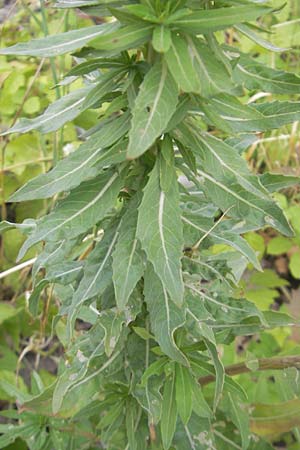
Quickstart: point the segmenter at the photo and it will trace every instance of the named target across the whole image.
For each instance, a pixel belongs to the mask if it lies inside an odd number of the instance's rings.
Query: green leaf
[[[249,417],[247,410],[241,405],[238,397],[228,392],[226,395],[224,403],[226,404],[225,410],[229,417],[237,427],[240,433],[241,438],[242,442],[242,449],[248,449],[249,444],[250,440]]]
[[[295,74],[286,72],[281,70],[277,70],[267,66],[245,55],[240,55],[238,62],[235,66],[233,73],[235,81],[239,83],[244,83],[247,89],[257,89],[276,94],[296,94],[299,92],[300,84],[300,77]]]
[[[281,236],[277,236],[269,241],[267,248],[267,252],[271,255],[279,255],[288,251],[289,251],[293,244],[289,239]]]
[[[298,249],[298,252],[292,254],[291,258],[290,259],[289,267],[292,275],[293,275],[294,278],[299,279],[300,279],[300,254]]]
[[[119,224],[114,222],[106,232],[105,230],[104,238],[96,245],[94,249],[88,257],[86,261],[84,275],[80,282],[80,283],[74,294],[69,310],[68,325],[68,332],[71,336],[74,323],[82,304],[89,299],[102,294],[111,282],[112,276],[112,269],[111,265],[112,261],[112,255],[119,233]]]
[[[207,45],[206,45],[198,39],[188,37],[189,51],[190,57],[193,61],[194,69],[196,71],[197,77],[201,83],[201,94],[206,98],[221,92],[232,92],[235,87],[230,77],[226,68],[222,62],[218,60]]]
[[[143,82],[140,87],[138,95],[136,99],[132,113],[132,118],[131,129],[129,135],[129,144],[127,154],[129,159],[136,158],[144,153],[164,131],[168,123],[175,111],[178,100],[178,90],[165,64],[158,61],[149,71],[145,77]]]
[[[300,399],[296,398],[282,403],[272,404],[257,404],[253,405],[253,408],[250,421],[250,427],[251,431],[260,436],[264,437],[276,435],[290,431],[295,427],[299,426],[300,422]]]
[[[192,215],[184,214],[183,220],[186,225],[195,229],[199,231],[199,240],[202,239],[205,241],[205,239],[210,239],[213,243],[220,244],[224,244],[229,246],[240,252],[242,254],[259,270],[261,270],[261,267],[255,252],[247,243],[242,237],[225,229],[223,231],[221,224],[213,229],[212,229],[214,225],[212,221],[208,219],[201,216]],[[206,235],[208,238],[203,239]]]
[[[253,31],[251,27],[244,24],[240,24],[235,26],[236,29],[246,36],[251,40],[260,46],[268,50],[276,52],[282,53],[288,50],[288,48],[283,48],[276,46],[270,42],[264,39]]]
[[[261,183],[265,186],[268,191],[272,193],[288,187],[293,186],[299,183],[300,180],[299,177],[294,176],[290,176],[265,172],[265,173],[261,175],[260,179]]]
[[[122,68],[117,68],[110,71],[102,75],[97,79],[94,87],[90,90],[83,103],[81,107],[83,110],[97,106],[104,96],[115,90],[118,84],[118,81],[122,78],[126,71],[126,69]]]
[[[179,305],[183,303],[183,284],[181,270],[181,261],[183,245],[182,224],[179,206],[179,195],[177,183],[177,178],[174,166],[170,170],[167,176],[172,180],[170,189],[167,193],[161,190],[160,183],[159,165],[160,155],[150,175],[149,180],[144,190],[142,202],[139,208],[139,212],[137,228],[137,236],[141,242],[142,246],[146,253],[148,259],[153,265],[155,271],[163,284],[164,290],[169,294],[172,301]]]
[[[157,52],[162,53],[166,53],[169,49],[172,43],[172,39],[171,34],[171,30],[163,25],[159,25],[161,26],[156,26],[153,31],[152,43],[153,47]]]
[[[292,236],[292,231],[282,211],[272,199],[267,192],[259,182],[259,179],[250,173],[246,163],[234,149],[222,141],[208,134],[202,135],[199,133],[195,134],[192,127],[185,128],[181,126],[179,131],[183,133],[178,137],[184,141],[191,149],[200,160],[202,168],[198,170],[198,175],[202,176],[204,180],[204,186],[207,196],[218,206],[223,210],[228,210],[229,215],[247,220],[255,226],[271,226],[288,236]]]
[[[176,427],[177,416],[177,412],[175,396],[175,375],[173,371],[171,376],[167,379],[164,386],[162,408],[161,427],[161,431],[164,450],[168,450],[170,447],[172,442]]]
[[[176,387],[176,400],[177,410],[182,420],[185,425],[187,424],[190,418],[192,411],[192,398],[193,392],[192,394],[193,380],[188,368],[181,365],[177,364],[175,365],[176,381],[175,383]]]
[[[298,120],[300,116],[300,102],[268,102],[264,104],[252,105],[244,105],[235,98],[228,95],[220,95],[202,104],[202,109],[210,120],[217,126],[225,131],[232,133],[251,132],[256,131],[263,131],[278,128],[284,125]]]
[[[79,89],[57,100],[48,107],[42,115],[33,119],[21,118],[13,127],[1,134],[6,135],[12,133],[25,133],[36,129],[42,133],[47,133],[58,129],[67,122],[71,121],[81,113],[81,107],[88,93],[92,89],[89,87]]]
[[[118,25],[115,23],[107,23],[105,24],[79,29],[55,35],[40,39],[36,39],[29,42],[16,44],[16,45],[0,50],[0,54],[13,55],[24,55],[44,57],[50,57],[68,53],[74,50],[82,47],[87,43],[97,37],[110,32],[116,29]]]
[[[139,199],[136,195],[132,200],[121,222],[119,236],[113,255],[113,260],[112,264],[113,272],[113,279],[116,297],[116,301],[117,305],[121,310],[125,307],[130,296],[137,283],[141,278],[145,269],[144,255],[141,249],[140,243],[136,237],[136,229],[138,216],[138,212],[137,208],[139,203]]]
[[[191,34],[201,34],[226,28],[239,23],[253,20],[266,13],[271,12],[271,8],[257,5],[245,5],[241,6],[236,6],[232,7],[198,11],[191,11],[179,19],[174,21],[174,23],[179,29]]]
[[[99,316],[98,322],[105,332],[105,340],[104,342],[105,352],[108,358],[111,356],[117,344],[120,337],[123,325],[126,321],[125,315],[121,313],[114,308],[114,309],[102,311]]]
[[[124,172],[120,174],[116,171],[107,171],[90,181],[86,181],[77,188],[72,191],[68,197],[60,202],[53,211],[38,222],[34,231],[24,244],[20,251],[20,258],[24,255],[27,250],[34,244],[42,240],[47,241],[57,241],[64,238],[68,239],[73,238],[86,231],[102,219],[108,210],[114,207],[120,190],[124,181]]]
[[[118,143],[115,146],[109,147],[125,134],[129,127],[129,114],[123,114],[118,118],[103,124],[101,130],[92,135],[90,139],[81,145],[77,150],[61,161],[50,171],[31,180],[10,197],[10,201],[16,202],[20,201],[47,198],[59,192],[67,191],[77,186],[83,181],[96,175],[102,168],[112,164],[120,163],[126,160],[126,141]]]
[[[128,441],[130,450],[137,450],[136,430],[138,426],[138,410],[136,402],[132,401],[128,401],[126,405],[126,428]]]
[[[185,39],[179,36],[173,35],[170,49],[165,56],[168,66],[170,72],[176,81],[182,91],[186,92],[200,92],[201,88],[200,81],[199,77],[194,67],[188,45]]]
[[[218,351],[215,345],[207,339],[205,339],[205,344],[210,354],[214,364],[216,376],[216,382],[214,400],[214,411],[216,411],[216,409],[221,398],[221,397],[223,390],[225,378],[225,370],[219,356]]]
[[[97,49],[103,50],[107,52],[110,51],[115,51],[119,52],[125,50],[138,46],[149,40],[151,36],[153,28],[153,25],[145,25],[141,27],[140,24],[132,24],[134,25],[129,25],[95,39],[90,43],[91,46]]]
[[[174,338],[174,334],[177,329],[184,324],[185,318],[185,314],[183,309],[176,306],[170,299],[166,291],[151,266],[149,265],[145,273],[144,278],[145,287],[144,288],[145,299],[150,316],[151,329],[154,336],[164,353],[174,360],[185,366],[188,366],[188,362],[184,354],[179,349]]]

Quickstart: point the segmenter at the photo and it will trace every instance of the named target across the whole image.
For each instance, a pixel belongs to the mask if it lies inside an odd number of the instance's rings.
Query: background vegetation
[[[30,264],[15,272],[8,270],[14,267],[17,254],[24,238],[20,231],[13,229],[1,237],[1,271],[7,274],[0,281],[0,407],[6,410],[13,406],[21,394],[38,388],[39,382],[49,386],[55,378],[64,340],[63,330],[57,325],[55,330],[56,336],[52,334],[52,320],[56,311],[55,303],[51,302],[52,292],[51,286],[45,290],[43,311],[40,320],[35,320],[28,311],[27,304],[31,289]],[[245,275],[240,282],[240,288],[246,298],[254,302],[258,308],[264,310],[268,308],[289,313],[300,320],[300,191],[298,186],[284,190],[275,196],[285,211],[295,230],[295,236],[291,238],[282,237],[273,231],[247,233],[245,237],[258,254],[265,270],[260,274],[249,265]],[[90,110],[65,126],[64,130],[44,135],[34,132],[1,138],[1,188],[0,193],[2,219],[18,223],[29,217],[39,217],[52,208],[53,200],[32,201],[14,204],[7,202],[9,195],[35,175],[49,170],[55,162],[75,149],[82,132],[96,124],[98,113]],[[33,117],[44,110],[50,101],[68,92],[70,87],[59,82],[72,64],[72,56],[61,56],[52,61],[0,56],[0,128],[4,130],[13,125],[19,117]],[[293,399],[295,394],[300,395],[300,382],[295,369],[289,369],[277,374],[255,371],[257,358],[280,355],[300,354],[300,332],[298,327],[282,327],[272,331],[265,331],[258,335],[248,336],[223,349],[222,359],[225,365],[247,360],[253,373],[239,376],[239,381],[248,393],[250,402],[277,403]],[[1,47],[32,38],[93,24],[97,19],[70,11],[45,8],[44,1],[27,3],[26,0],[15,3],[2,3],[0,12],[1,28]],[[266,25],[272,26],[273,34],[266,37],[275,45],[293,49],[289,52],[272,53],[233,32],[228,34],[228,42],[234,44],[237,38],[243,50],[258,54],[260,59],[285,70],[300,73],[300,5],[298,0],[289,0],[287,7]],[[258,173],[275,172],[300,176],[300,125],[296,123],[274,132],[259,135],[247,151],[246,157],[250,165]],[[300,450],[300,430],[296,427],[292,431],[278,433],[275,424],[271,441],[275,448]],[[19,440],[6,448],[20,450],[27,448],[23,441]],[[216,253],[231,250],[223,245],[215,245],[212,250]],[[36,256],[37,249],[33,247],[22,262]],[[300,416],[300,403],[293,414]],[[5,423],[10,419],[4,418],[0,419]],[[273,1],[280,6],[282,1]]]

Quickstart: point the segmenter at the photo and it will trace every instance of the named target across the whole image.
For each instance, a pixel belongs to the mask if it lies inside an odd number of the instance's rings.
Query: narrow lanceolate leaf
[[[111,356],[119,340],[121,333],[123,325],[126,321],[126,317],[124,313],[122,314],[114,308],[109,310],[105,310],[101,312],[99,317],[98,322],[105,332],[104,344],[105,350],[107,357]]]
[[[188,45],[185,39],[179,36],[173,35],[170,50],[166,53],[165,57],[170,71],[182,91],[187,92],[200,92],[201,88],[200,79],[197,72],[194,67],[192,58],[189,49]]]
[[[169,49],[171,45],[172,41],[171,33],[170,29],[164,26],[164,25],[160,25],[155,27],[153,32],[152,43],[153,47],[157,52],[162,53],[166,53]]]
[[[270,12],[272,8],[256,5],[247,5],[243,6],[236,6],[228,8],[222,8],[207,10],[196,11],[191,11],[184,16],[175,21],[174,23],[179,29],[191,34],[201,34],[213,31],[227,28],[238,23],[245,22],[257,19],[261,15]]]
[[[176,344],[174,336],[175,331],[184,324],[185,318],[185,314],[183,309],[176,306],[170,299],[167,293],[150,264],[149,264],[144,275],[145,289],[144,287],[145,299],[150,315],[151,330],[160,346],[162,351],[172,359],[188,367],[188,362],[184,354],[179,349]]]
[[[259,113],[263,114],[268,125],[268,129],[278,128],[284,125],[300,120],[300,102],[289,102],[287,101],[283,102],[277,101],[272,102],[268,102],[260,104],[254,105],[254,107]]]
[[[82,105],[82,110],[90,108],[99,103],[105,95],[115,90],[118,85],[117,81],[121,78],[125,71],[122,67],[117,69],[114,69],[106,73],[99,77],[97,81],[98,81],[90,91],[86,97]]]
[[[105,233],[103,239],[96,246],[87,259],[84,269],[84,275],[77,289],[74,294],[69,310],[68,319],[68,333],[71,337],[75,320],[81,306],[84,302],[97,295],[101,295],[105,290],[111,281],[112,275],[112,270],[111,266],[112,260],[112,255],[119,233],[118,223],[113,223]]]
[[[123,310],[135,286],[142,276],[144,271],[144,254],[141,248],[140,243],[136,237],[136,230],[138,214],[138,197],[134,197],[128,206],[128,209],[121,221],[119,237],[113,256],[113,261],[112,265],[113,271],[113,279],[116,297],[117,306]]]
[[[275,192],[300,183],[300,178],[295,176],[289,176],[285,175],[266,172],[260,178],[261,183],[262,183],[269,192]]]
[[[223,390],[225,378],[225,372],[224,367],[221,361],[219,356],[218,351],[215,345],[207,339],[203,339],[205,340],[205,344],[211,357],[212,358],[215,369],[216,378],[216,382],[214,400],[214,411],[215,411],[221,398],[221,397]]]
[[[177,409],[180,416],[182,420],[185,425],[187,424],[191,416],[193,403],[192,404],[193,388],[193,380],[188,368],[178,364],[176,364],[175,375],[176,373],[176,399]]]
[[[138,46],[149,40],[151,36],[153,28],[153,25],[145,25],[141,27],[140,24],[132,24],[134,25],[129,25],[122,28],[92,41],[90,45],[94,48],[106,51],[116,51],[118,52]]]
[[[33,130],[37,130],[43,133],[54,131],[60,128],[67,122],[72,120],[82,112],[81,107],[88,93],[91,89],[91,87],[87,87],[85,88],[79,89],[61,98],[50,105],[41,116],[39,116],[33,119],[21,118],[12,128],[1,134],[5,135],[11,133],[25,133]]]
[[[188,37],[189,51],[190,57],[192,60],[197,76],[201,81],[201,94],[206,98],[221,92],[232,92],[235,87],[224,64],[218,60],[209,47],[198,39]]]
[[[33,234],[27,240],[20,251],[20,257],[34,244],[40,241],[53,241],[60,240],[64,238],[71,239],[85,232],[103,218],[107,211],[115,206],[116,200],[123,183],[124,176],[116,171],[108,171],[92,180],[85,182],[73,191],[66,199],[62,200],[54,210],[49,215],[44,217],[38,224]]]
[[[140,89],[133,108],[131,129],[129,135],[129,144],[127,154],[129,159],[136,158],[144,153],[164,131],[176,109],[178,98],[178,89],[169,72],[165,63],[157,62],[149,71],[145,77]]]
[[[270,42],[264,39],[258,34],[253,31],[251,27],[244,24],[240,24],[235,26],[236,29],[246,36],[251,40],[256,43],[260,46],[268,50],[281,53],[288,50],[288,48],[284,48],[276,46]]]
[[[300,398],[295,398],[286,402],[269,404],[258,403],[253,405],[250,423],[250,427],[251,431],[260,436],[273,436],[278,434],[285,433],[300,425]]]
[[[177,415],[177,411],[175,397],[175,376],[174,371],[166,381],[164,386],[162,408],[161,427],[161,431],[164,450],[169,450],[172,442],[176,427]]]
[[[153,265],[155,271],[163,284],[164,288],[169,295],[172,301],[180,305],[183,301],[183,284],[181,270],[181,261],[183,245],[183,240],[181,214],[179,206],[179,195],[175,170],[174,166],[170,168],[170,172],[165,175],[172,179],[169,191],[165,193],[161,188],[159,174],[159,158],[150,175],[149,180],[145,188],[142,202],[139,208],[139,213],[137,229],[137,237],[141,240],[142,247],[145,251],[148,259]]]
[[[249,421],[249,417],[248,412],[246,408],[242,408],[238,397],[228,392],[225,398],[226,405],[225,408],[226,413],[237,427],[240,433],[242,442],[242,448],[247,449],[249,445],[250,436]]]
[[[97,37],[115,30],[119,26],[115,23],[101,24],[103,25],[89,27],[71,31],[65,33],[57,34],[40,39],[33,40],[29,42],[16,44],[16,45],[0,50],[0,54],[19,55],[24,55],[44,57],[48,57],[55,56],[70,52],[74,50],[82,47],[87,43]]]
[[[246,164],[236,151],[222,141],[210,135],[206,134],[203,136],[193,134],[191,126],[188,126],[189,133],[182,128],[184,140],[201,162],[202,168],[198,170],[198,174],[203,178],[206,195],[218,206],[224,211],[228,209],[228,214],[235,217],[246,218],[249,222],[258,226],[272,226],[287,235],[292,235],[291,229],[283,213],[279,207],[272,199],[265,188],[259,183],[259,179],[249,172]]]
[[[196,214],[184,214],[183,221],[186,226],[191,227],[198,231],[199,233],[198,239],[210,239],[213,243],[220,244],[224,244],[229,246],[233,248],[242,254],[253,264],[256,269],[261,270],[261,267],[256,254],[254,250],[249,245],[245,239],[229,230],[222,229],[221,225],[218,227],[214,227],[214,224],[211,220],[201,216],[197,216]],[[192,245],[193,241],[189,244]]]
[[[300,77],[293,73],[289,73],[281,70],[277,70],[267,66],[245,55],[241,55],[235,67],[233,74],[235,81],[239,83],[243,83],[248,89],[257,89],[276,94],[298,94],[300,89]]]
[[[100,131],[91,136],[89,140],[81,145],[77,150],[61,161],[50,171],[31,180],[10,197],[10,201],[16,202],[20,201],[47,198],[59,192],[68,191],[77,186],[85,179],[95,177],[102,167],[107,166],[125,161],[127,141],[118,143],[112,147],[109,147],[126,133],[129,127],[129,114],[124,114],[111,122],[111,121],[104,125]]]
[[[299,120],[300,116],[300,102],[281,102],[277,101],[264,103],[255,105],[245,105],[241,103],[235,98],[226,94],[222,94],[202,103],[201,107],[208,118],[212,123],[225,131],[232,133],[250,132],[257,131],[263,131],[278,128],[282,126],[293,122]]]

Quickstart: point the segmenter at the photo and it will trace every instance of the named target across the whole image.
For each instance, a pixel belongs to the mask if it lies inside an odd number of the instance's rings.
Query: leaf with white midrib
[[[171,301],[166,291],[162,285],[158,277],[155,273],[152,266],[149,264],[144,275],[144,289],[145,299],[150,317],[151,330],[164,353],[174,360],[185,366],[189,365],[185,355],[183,354],[175,343],[174,334],[177,329],[184,324],[185,318],[185,314],[184,309],[177,306]]]
[[[178,89],[172,77],[169,72],[165,63],[157,62],[149,71],[146,75],[140,87],[139,92],[134,105],[132,113],[132,118],[131,129],[129,133],[129,143],[127,153],[129,159],[136,158],[144,153],[164,131],[176,109],[178,98]]]
[[[117,171],[107,171],[92,180],[83,183],[77,188],[65,199],[61,201],[53,211],[38,222],[34,232],[26,241],[20,251],[19,255],[20,259],[32,245],[40,241],[56,241],[64,238],[71,239],[85,232],[102,219],[108,210],[114,207],[118,195],[123,183],[125,173],[120,173]]]
[[[72,302],[69,308],[67,332],[69,337],[72,335],[75,321],[81,306],[84,302],[97,295],[101,295],[105,290],[111,281],[112,275],[112,269],[111,265],[112,261],[112,254],[119,235],[119,222],[111,223],[109,227],[105,232],[104,237],[96,246],[87,259],[84,268],[84,275],[72,299]]]
[[[245,160],[231,147],[219,139],[207,134],[197,133],[196,128],[189,125],[181,125],[178,133],[176,130],[175,134],[187,147],[191,149],[200,162],[200,167],[197,172],[200,177],[204,180],[204,187],[206,195],[218,206],[223,210],[228,210],[228,216],[245,218],[245,215],[249,222],[258,226],[272,226],[288,236],[292,235],[291,229],[284,214],[277,204],[270,196],[268,192],[259,181],[258,177],[251,174],[248,169]]]
[[[163,446],[165,450],[169,450],[176,428],[177,412],[175,398],[175,375],[173,371],[170,378],[167,379],[164,386],[162,407],[161,428]]]
[[[141,249],[140,243],[136,237],[136,229],[138,216],[138,212],[137,208],[139,203],[139,197],[137,194],[128,205],[127,211],[122,219],[120,227],[120,231],[117,244],[113,254],[113,261],[112,265],[113,271],[113,279],[116,297],[117,306],[123,310],[135,286],[142,276],[145,269],[144,253]]]
[[[207,232],[208,234],[207,238],[211,237],[214,242],[224,244],[230,246],[242,254],[259,270],[261,270],[261,267],[255,252],[243,238],[238,235],[233,234],[226,230],[222,231],[219,228],[218,231],[210,231],[210,227],[208,227],[206,223],[204,218],[191,215],[186,215],[181,219],[190,226],[200,231],[203,237]]]
[[[97,37],[115,30],[119,26],[115,23],[105,23],[105,24],[69,31],[65,33],[51,35],[45,38],[37,39],[24,43],[20,43],[10,47],[0,50],[0,54],[15,55],[22,55],[46,57],[55,56],[70,52],[74,50],[82,47],[88,42],[96,38]]]
[[[91,86],[90,86],[77,90],[55,101],[47,108],[43,114],[33,119],[21,118],[13,127],[1,134],[6,135],[12,133],[25,133],[36,129],[42,133],[47,133],[58,129],[67,122],[72,120],[82,112],[81,107],[86,97],[91,89]]]
[[[248,89],[258,89],[277,94],[298,94],[300,87],[300,77],[296,74],[279,70],[266,66],[247,56],[242,54],[239,58],[238,63],[234,68],[233,75],[237,82],[243,82]]]
[[[190,11],[184,16],[176,20],[174,23],[178,28],[190,34],[194,34],[207,33],[216,30],[224,29],[238,23],[254,20],[261,15],[268,12],[271,12],[271,8],[266,6],[255,5],[244,5],[240,6],[235,6],[208,10],[194,11]]]
[[[101,168],[110,164],[125,161],[126,157],[126,142],[117,143],[113,148],[107,148],[124,135],[129,127],[129,115],[125,113],[118,118],[105,124],[101,130],[97,132],[86,142],[81,145],[77,150],[61,161],[50,171],[31,180],[10,197],[10,201],[20,201],[44,198],[50,197],[58,192],[67,191],[77,186],[86,179],[97,175]]]
[[[168,183],[170,187],[169,191],[166,193],[161,190],[161,185],[159,175],[159,167],[160,159],[158,159],[150,175],[149,180],[144,190],[143,199],[139,208],[139,212],[137,228],[137,236],[140,241],[149,261],[153,264],[154,269],[170,296],[172,301],[180,305],[183,301],[183,284],[181,270],[181,261],[183,246],[183,240],[181,214],[179,206],[179,195],[177,181],[177,176],[174,167],[170,169],[167,175],[173,182]]]

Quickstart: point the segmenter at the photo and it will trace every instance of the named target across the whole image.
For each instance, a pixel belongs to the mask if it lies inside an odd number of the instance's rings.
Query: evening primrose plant
[[[43,293],[51,285],[50,298],[59,307],[51,328],[65,347],[64,361],[60,360],[56,382],[45,388],[35,372],[32,395],[17,393],[19,411],[12,410],[4,413],[14,423],[1,429],[0,445],[4,446],[21,437],[30,449],[89,449],[104,448],[112,450],[178,449],[272,449],[262,438],[268,438],[272,424],[263,407],[250,405],[246,393],[233,376],[241,372],[299,367],[299,358],[292,356],[223,367],[221,350],[236,338],[292,323],[288,316],[258,309],[255,304],[240,297],[236,286],[248,262],[260,271],[258,256],[241,235],[269,226],[286,236],[294,235],[288,221],[271,193],[295,183],[295,178],[272,174],[254,175],[249,169],[242,153],[256,138],[256,133],[263,133],[300,119],[300,103],[286,100],[290,95],[300,93],[300,77],[263,65],[253,56],[231,46],[226,29],[230,28],[269,49],[281,51],[260,38],[260,18],[273,13],[272,2],[245,0],[143,0],[139,1],[57,0],[58,8],[80,8],[94,16],[106,17],[103,24],[82,28],[2,49],[2,54],[45,58],[73,52],[76,63],[61,82],[70,86],[70,93],[53,102],[41,116],[29,119],[23,118],[5,133],[54,132],[89,109],[99,110],[98,124],[81,135],[82,144],[47,172],[31,180],[10,197],[13,202],[52,198],[57,202],[51,212],[38,220],[27,220],[22,224],[2,223],[2,229],[19,228],[28,236],[18,255],[22,259],[31,247],[38,245],[39,252],[32,271],[34,286],[28,302],[32,316],[41,314]],[[293,419],[275,423],[276,432],[287,431],[300,423],[299,414],[293,414]],[[277,98],[259,96],[260,100],[247,105],[247,95],[259,91],[278,94]],[[216,244],[224,244],[234,251],[214,254],[209,248]],[[72,83],[80,78],[84,81],[79,89],[72,89]],[[290,418],[293,404],[285,406]]]

